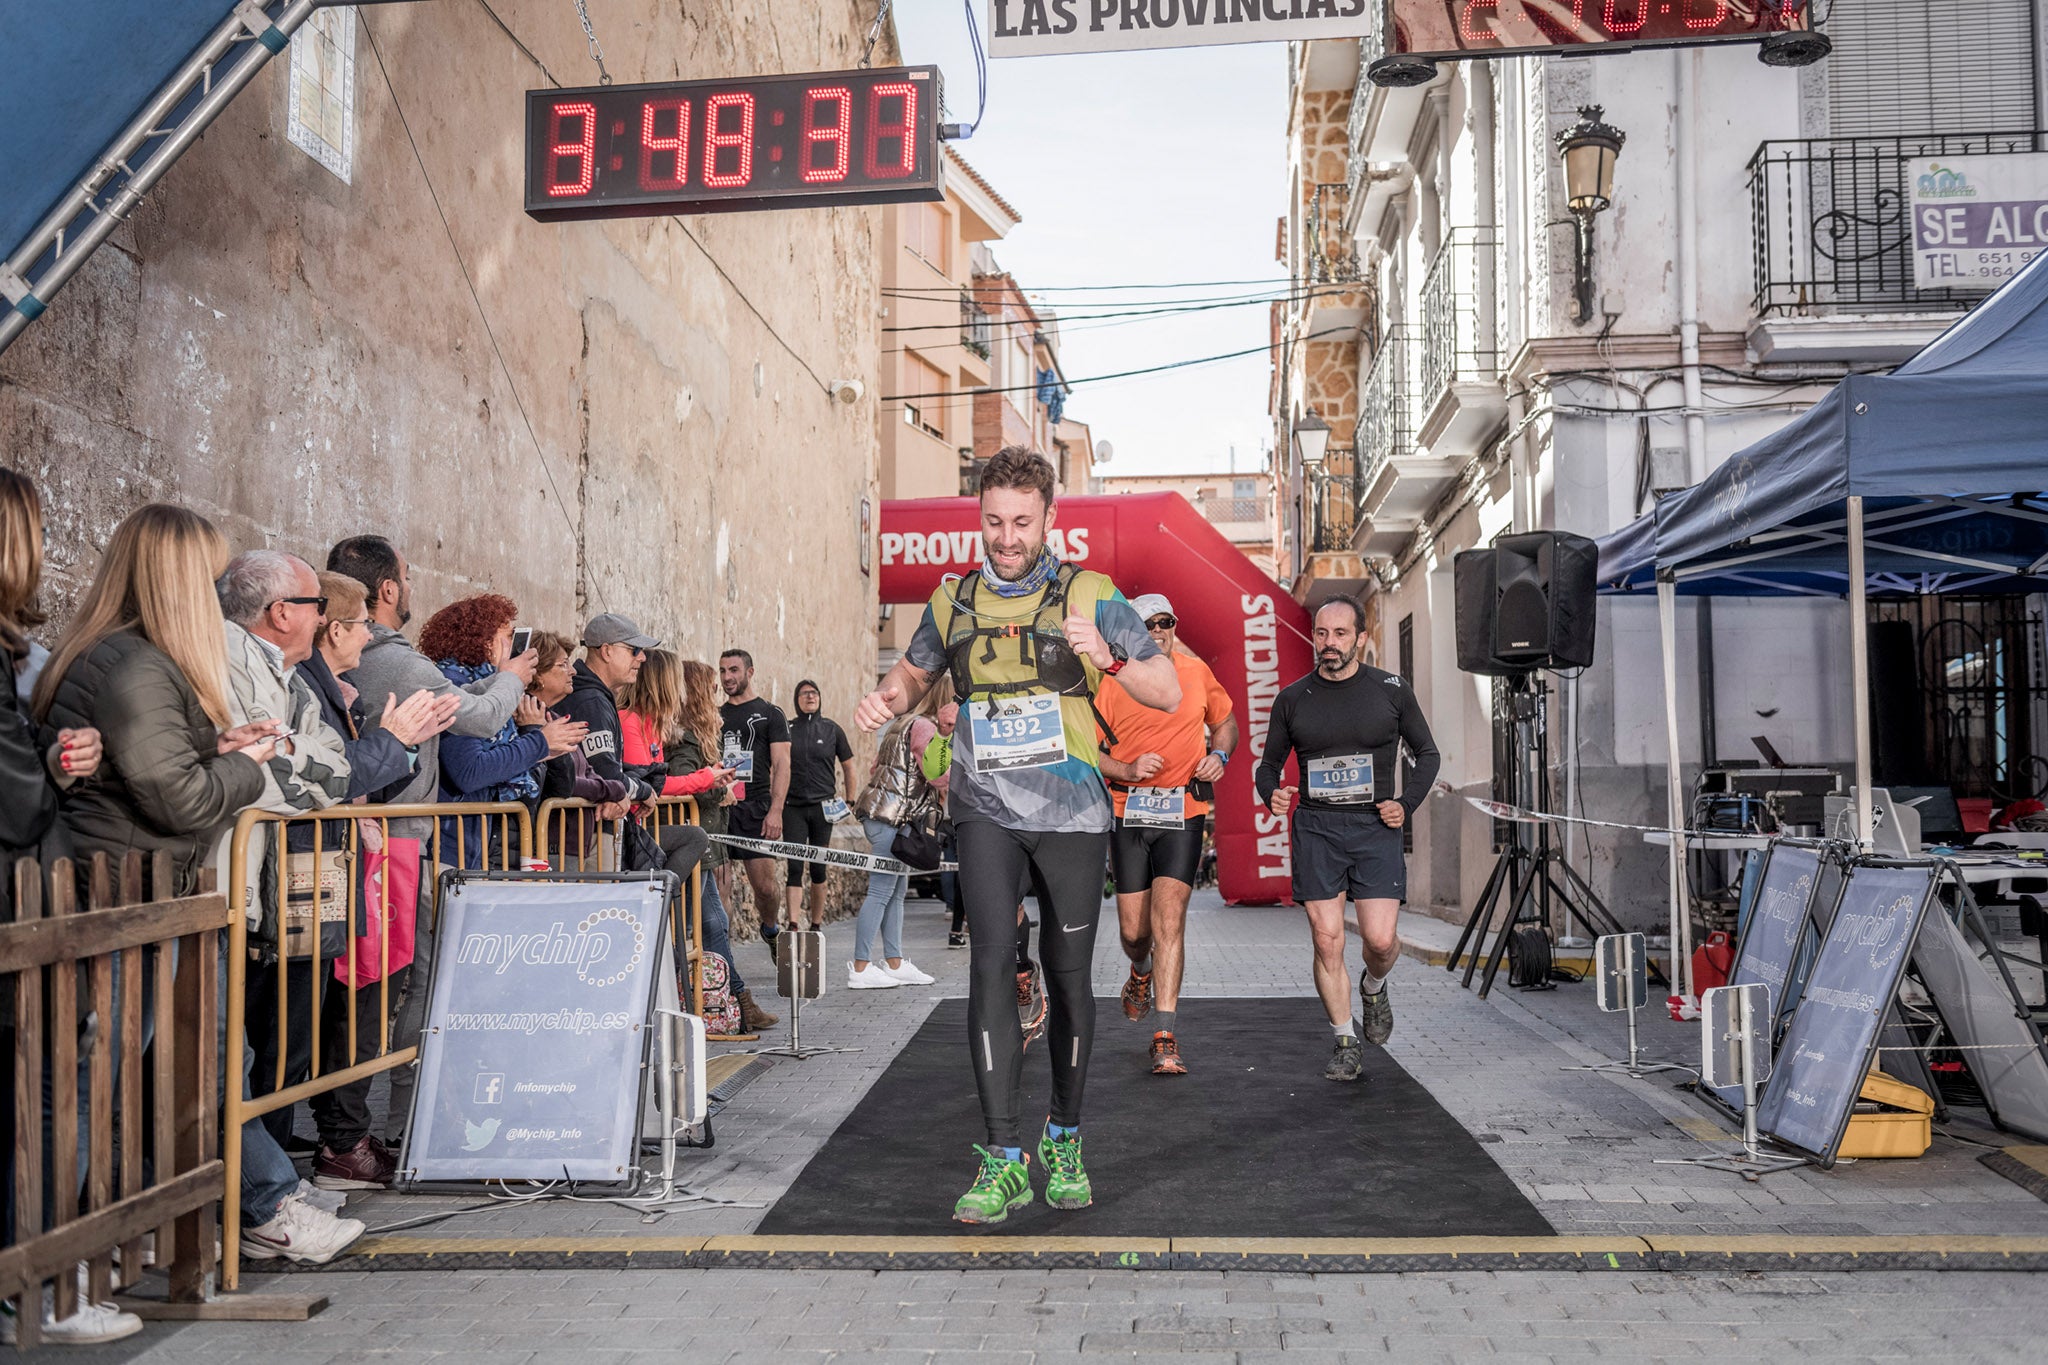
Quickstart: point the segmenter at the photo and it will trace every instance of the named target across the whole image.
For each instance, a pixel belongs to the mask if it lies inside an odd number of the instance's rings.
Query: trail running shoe
[[[980,1170],[972,1186],[956,1203],[953,1219],[970,1224],[990,1224],[1004,1221],[1012,1210],[1029,1204],[1033,1196],[1027,1165],[1024,1161],[1014,1161],[977,1144],[974,1148],[983,1158]]]
[[[1138,973],[1134,968],[1129,974],[1121,992],[1121,1003],[1127,1018],[1135,1022],[1149,1015],[1153,1008],[1153,982],[1151,973]]]
[[[1336,1040],[1334,1051],[1324,1073],[1326,1080],[1345,1082],[1355,1082],[1361,1079],[1363,1067],[1363,1049],[1358,1037],[1347,1035]]]
[[[1048,1001],[1036,966],[1017,973],[1017,1001],[1022,1037],[1021,1049],[1025,1049],[1043,1033],[1046,1022]]]
[[[1162,1076],[1186,1075],[1187,1070],[1181,1059],[1176,1039],[1171,1032],[1161,1031],[1154,1034],[1150,1045],[1151,1074]]]
[[[1039,1155],[1046,1172],[1046,1201],[1050,1207],[1069,1210],[1087,1207],[1092,1203],[1092,1188],[1082,1161],[1082,1143],[1078,1132],[1057,1139],[1048,1131],[1041,1139]]]
[[[952,931],[948,933],[947,949],[964,949],[969,946],[968,937],[964,931]]]
[[[1376,994],[1363,994],[1361,981],[1363,1009],[1363,1034],[1365,1041],[1377,1046],[1384,1045],[1390,1037],[1393,1030],[1394,1019],[1388,987],[1383,983],[1382,989]]]

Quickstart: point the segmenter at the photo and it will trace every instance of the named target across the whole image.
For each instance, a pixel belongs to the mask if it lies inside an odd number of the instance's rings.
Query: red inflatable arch
[[[1170,597],[1179,619],[1178,640],[1208,663],[1233,700],[1241,731],[1240,749],[1218,788],[1213,820],[1222,893],[1229,903],[1272,904],[1289,899],[1291,865],[1286,824],[1258,804],[1252,775],[1265,744],[1270,709],[1279,689],[1313,667],[1307,612],[1175,492],[1111,496],[1074,496],[1060,499],[1050,540],[1065,561],[1107,574],[1128,597],[1156,591]],[[981,559],[978,501],[970,498],[885,501],[882,511],[880,601],[897,604],[923,604],[944,576],[975,572]]]

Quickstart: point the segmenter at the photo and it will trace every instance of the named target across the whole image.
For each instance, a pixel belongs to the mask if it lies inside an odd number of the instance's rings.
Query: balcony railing
[[[976,303],[972,295],[963,291],[960,298],[961,316],[961,345],[986,361],[991,355],[992,323],[990,314]]]
[[[1270,500],[1263,496],[1243,498],[1199,498],[1194,505],[1211,524],[1237,524],[1266,522],[1270,516]]]
[[[2036,151],[2048,146],[2048,131],[1766,141],[1760,144],[1749,165],[1753,241],[1754,309],[1760,315],[1831,311],[1895,312],[1963,309],[1982,298],[1981,292],[1915,288],[1907,187],[1916,160],[1948,156]]]
[[[1415,444],[1415,411],[1410,328],[1405,324],[1393,324],[1382,339],[1361,393],[1356,486],[1361,499],[1369,492],[1382,467],[1390,458],[1411,453]]]
[[[1426,411],[1452,383],[1494,380],[1500,356],[1494,309],[1498,230],[1492,226],[1454,227],[1429,268],[1421,291],[1422,339],[1420,362],[1420,401]]]
[[[1329,181],[1315,185],[1306,223],[1307,273],[1312,284],[1352,284],[1360,279],[1360,265],[1354,241],[1345,233],[1343,225],[1350,201],[1349,185]]]
[[[1307,471],[1305,480],[1310,522],[1310,550],[1315,553],[1346,553],[1350,551],[1359,495],[1355,480],[1356,456],[1354,448],[1331,446],[1326,451],[1322,468]]]

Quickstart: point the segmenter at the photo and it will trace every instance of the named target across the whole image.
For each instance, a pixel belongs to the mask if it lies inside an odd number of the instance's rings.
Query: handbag
[[[388,836],[384,851],[364,854],[364,894],[367,930],[352,941],[350,952],[333,963],[334,978],[343,985],[357,987],[375,983],[385,976],[385,921],[388,890],[389,921],[388,966],[394,974],[414,961],[420,870],[420,840]]]
[[[660,871],[666,867],[666,858],[656,837],[639,821],[631,818],[620,821],[619,830],[620,866],[622,870],[632,872]]]
[[[944,841],[942,835],[943,817],[936,802],[930,799],[931,793],[927,792],[926,796],[899,825],[893,843],[891,856],[917,872],[931,872],[937,870],[943,860]]]

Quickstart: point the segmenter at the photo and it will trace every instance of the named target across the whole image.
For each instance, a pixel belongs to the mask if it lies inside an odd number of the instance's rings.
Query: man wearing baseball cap
[[[1135,1023],[1156,1011],[1150,1051],[1153,1075],[1185,1075],[1176,1035],[1178,994],[1183,974],[1185,916],[1200,862],[1212,783],[1220,779],[1240,734],[1228,695],[1204,661],[1176,644],[1177,619],[1168,598],[1154,592],[1137,597],[1132,604],[1154,642],[1171,658],[1179,679],[1181,702],[1169,713],[1135,702],[1115,678],[1106,679],[1097,696],[1103,754],[1100,767],[1115,807],[1110,850],[1123,948],[1132,965],[1120,999],[1127,1017]]]
[[[623,767],[621,731],[616,694],[636,680],[648,649],[658,646],[658,640],[644,633],[636,622],[618,613],[604,613],[591,618],[581,635],[585,656],[574,664],[572,692],[557,710],[572,719],[584,722],[590,728],[582,747],[586,759],[601,777],[625,784],[629,800],[639,804],[655,795],[650,785],[629,775]]]

